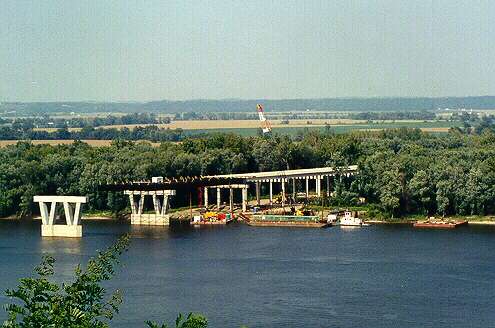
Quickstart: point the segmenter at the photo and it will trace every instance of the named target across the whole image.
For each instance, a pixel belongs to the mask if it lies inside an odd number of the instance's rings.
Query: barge
[[[283,227],[300,227],[319,228],[323,228],[331,225],[326,221],[322,221],[319,216],[305,216],[283,215],[253,215],[247,223],[248,225],[253,226],[260,226]]]
[[[448,221],[442,220],[428,219],[430,220],[423,221],[419,221],[414,223],[413,226],[417,228],[432,228],[447,229],[451,229],[468,224],[468,221],[454,221],[450,220]]]
[[[195,226],[208,225],[226,225],[234,221],[233,219],[228,219],[230,220],[226,220],[208,221],[191,221],[191,223],[190,224]]]
[[[209,225],[226,225],[234,221],[234,215],[231,213],[225,213],[207,212],[202,215],[198,215],[194,217],[192,221],[190,221],[190,224],[194,226]]]

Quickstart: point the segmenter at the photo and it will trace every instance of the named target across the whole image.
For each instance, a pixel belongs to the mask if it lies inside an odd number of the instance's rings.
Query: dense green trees
[[[27,129],[4,126],[0,128],[0,140],[78,140],[82,139],[101,140],[111,140],[115,139],[132,140],[146,140],[159,142],[162,141],[179,141],[183,139],[184,135],[182,129],[176,129],[160,128],[155,125],[141,127],[139,126],[132,129],[126,128],[119,129],[115,128],[103,128],[85,127],[78,131],[71,131],[66,128],[61,128],[51,132],[40,130]]]
[[[257,137],[243,137],[231,134],[214,134],[202,137],[185,138],[182,143],[163,142],[158,148],[144,142],[114,141],[110,147],[91,147],[81,142],[61,146],[34,145],[24,142],[0,150],[0,215],[27,215],[36,210],[32,203],[32,195],[37,194],[81,194],[90,196],[89,209],[120,211],[128,204],[121,193],[110,193],[98,187],[104,184],[148,179],[152,176],[181,176],[289,169],[324,166],[343,166],[358,163],[361,172],[355,177],[336,176],[332,183],[336,191],[330,203],[342,205],[353,205],[359,197],[365,197],[369,203],[376,204],[386,215],[395,217],[410,213],[427,215],[480,214],[495,214],[495,133],[485,129],[480,136],[455,132],[439,136],[423,133],[418,130],[400,129],[377,132],[362,132],[340,135],[311,132],[294,138],[275,135],[269,138]],[[180,195],[175,200],[181,202]]]

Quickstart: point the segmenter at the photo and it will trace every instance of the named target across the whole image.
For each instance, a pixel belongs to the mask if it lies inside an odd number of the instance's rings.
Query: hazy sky
[[[306,98],[362,96],[396,96],[495,95],[495,1],[415,1],[409,0],[371,1],[252,1],[199,1],[49,0],[0,0],[0,101],[139,100],[215,98]]]

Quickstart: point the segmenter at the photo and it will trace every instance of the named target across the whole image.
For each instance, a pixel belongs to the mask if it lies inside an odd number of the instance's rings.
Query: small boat
[[[463,221],[447,220],[435,219],[434,217],[430,217],[428,220],[424,221],[418,221],[413,224],[414,227],[419,228],[433,228],[450,229],[455,228],[459,226],[465,225],[469,222],[468,221],[462,220]]]
[[[354,217],[350,211],[344,211],[344,216],[340,218],[339,223],[339,225],[343,227],[362,226],[368,226],[369,224],[364,223],[363,220],[357,217]]]

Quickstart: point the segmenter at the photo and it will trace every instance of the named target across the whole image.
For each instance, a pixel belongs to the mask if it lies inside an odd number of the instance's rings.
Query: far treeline
[[[83,139],[94,140],[112,140],[116,139],[127,140],[146,140],[154,142],[169,141],[177,142],[183,139],[185,135],[182,129],[178,129],[160,128],[155,125],[141,127],[141,125],[131,129],[125,127],[120,129],[114,128],[103,128],[85,127],[77,131],[71,131],[66,128],[61,128],[51,132],[44,130],[35,130],[31,128],[25,130],[12,127],[0,127],[0,140],[79,140]]]
[[[342,119],[365,120],[433,120],[437,118],[435,112],[423,110],[425,111],[408,111],[360,112],[344,112],[346,113],[328,111],[294,112],[267,112],[266,115],[269,120],[291,120],[314,119]],[[258,113],[254,111],[248,112],[196,112],[192,111],[188,112],[175,113],[174,119],[177,120],[258,120]]]
[[[27,103],[17,102],[6,102],[0,103],[0,112],[11,112],[31,114],[38,113],[65,113],[126,112],[166,112],[170,113],[187,112],[249,112],[256,108],[256,103],[261,103],[271,111],[329,110],[340,111],[405,111],[434,110],[441,108],[495,109],[495,96],[474,96],[472,97],[448,97],[430,98],[426,97],[412,98],[333,98],[311,99],[291,99],[281,100],[259,99],[246,100],[236,99],[212,100],[196,100],[174,101],[165,100],[148,102],[34,102]]]
[[[109,147],[92,147],[82,142],[60,146],[38,145],[23,142],[0,149],[0,216],[17,215],[28,216],[37,211],[31,199],[35,194],[65,194],[90,196],[86,210],[120,212],[128,206],[128,200],[122,193],[105,191],[101,185],[137,180],[146,180],[153,176],[177,177],[332,166],[341,167],[353,164],[359,165],[359,174],[352,177],[336,176],[332,183],[336,193],[324,202],[333,206],[347,207],[358,204],[359,197],[364,197],[374,216],[397,217],[411,214],[432,215],[480,215],[495,214],[495,132],[493,128],[484,128],[480,133],[467,134],[455,131],[442,135],[431,135],[416,129],[401,129],[376,132],[360,132],[338,135],[321,132],[311,132],[301,136],[243,137],[232,134],[216,134],[193,138],[187,137],[180,143],[163,142],[158,148],[146,142],[115,141]],[[184,195],[179,194],[173,201],[175,206],[189,204]]]
[[[69,118],[55,117],[51,117],[47,114],[38,115],[33,117],[25,118],[8,118],[10,117],[0,118],[0,124],[9,125],[16,130],[26,130],[36,128],[72,128],[95,127],[111,125],[125,125],[148,124],[168,124],[171,120],[167,117],[157,117],[157,115],[153,113],[132,113],[120,116],[112,115],[108,115],[104,117],[83,117],[75,115]]]

